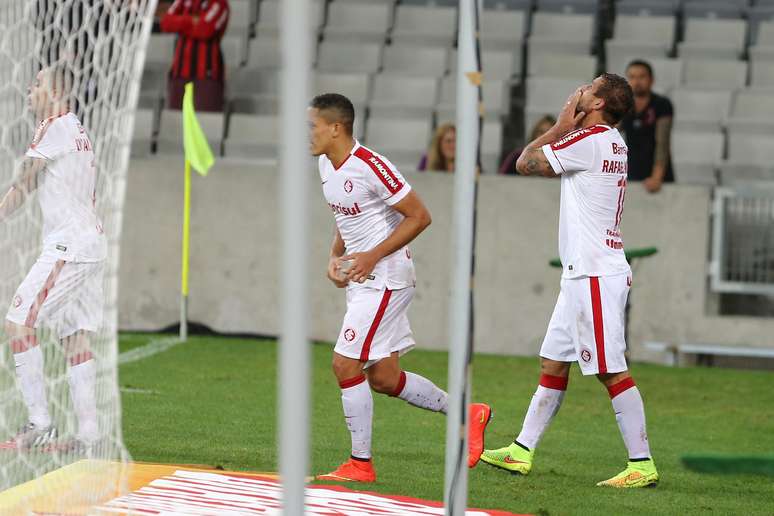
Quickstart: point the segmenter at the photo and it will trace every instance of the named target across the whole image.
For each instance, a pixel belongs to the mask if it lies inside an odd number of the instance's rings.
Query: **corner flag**
[[[206,138],[199,124],[195,114],[193,98],[194,96],[193,87],[193,83],[189,82],[185,86],[183,101],[183,121],[184,151],[186,161],[201,175],[206,176],[210,168],[214,162],[214,158]]]

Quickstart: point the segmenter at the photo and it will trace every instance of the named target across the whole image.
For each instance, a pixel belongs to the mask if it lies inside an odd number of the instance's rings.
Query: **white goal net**
[[[103,502],[120,488],[122,466],[128,457],[122,441],[120,400],[117,379],[117,273],[126,173],[143,62],[156,0],[0,0],[0,194],[5,196],[0,209],[0,310],[5,324],[0,345],[0,514],[57,513],[79,514],[88,504]]]

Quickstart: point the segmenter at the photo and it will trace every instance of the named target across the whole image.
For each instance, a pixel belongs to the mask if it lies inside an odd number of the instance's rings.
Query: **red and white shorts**
[[[347,310],[334,352],[346,357],[362,361],[366,368],[398,351],[401,356],[414,347],[415,343],[408,319],[407,313],[414,294],[414,286],[398,290],[376,289],[359,285],[354,285],[347,288]]]
[[[55,330],[60,338],[65,338],[81,330],[95,332],[99,330],[102,321],[104,302],[102,283],[103,275],[103,262],[83,263],[69,262],[46,256],[41,256],[32,267],[13,297],[6,319],[14,323],[33,328],[46,327]]]
[[[615,373],[627,370],[625,354],[626,349],[625,336],[625,309],[632,279],[630,274],[620,274],[615,276],[589,277],[561,280],[561,289],[539,356],[557,361],[568,362],[577,361],[584,375]]]

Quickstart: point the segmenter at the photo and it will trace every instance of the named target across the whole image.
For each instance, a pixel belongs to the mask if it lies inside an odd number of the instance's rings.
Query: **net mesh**
[[[102,224],[107,251],[102,260],[92,260],[82,268],[88,271],[93,285],[88,295],[102,296],[98,303],[79,298],[87,291],[62,284],[44,284],[39,293],[44,297],[34,333],[44,361],[45,404],[58,436],[40,440],[45,444],[28,447],[15,438],[31,418],[19,375],[11,330],[5,329],[0,347],[0,457],[0,514],[24,514],[33,511],[72,512],[74,506],[86,506],[114,495],[121,482],[121,464],[129,458],[122,442],[120,401],[117,380],[117,279],[121,218],[130,145],[144,55],[156,0],[1,0],[0,11],[0,196],[15,184],[27,161],[24,157],[39,127],[35,107],[28,102],[28,89],[41,70],[66,69],[67,82],[58,89],[54,80],[47,86],[49,98],[58,98],[77,116],[93,148],[92,170],[82,172],[87,184],[74,185],[75,190],[87,187],[93,192],[92,207]],[[21,285],[45,248],[43,185],[50,187],[50,168],[36,175],[38,187],[15,212],[0,220],[0,311],[14,306]],[[78,441],[84,430],[78,405],[85,403],[72,392],[71,384],[85,385],[86,399],[93,384],[97,418],[95,438],[86,443]],[[81,331],[62,340],[65,327],[78,328],[79,320],[92,306],[99,310],[97,331]],[[71,370],[87,358],[90,351],[96,379],[76,379]],[[82,255],[70,256],[61,277],[80,278],[72,272],[81,265]],[[46,301],[56,297],[62,308],[57,315],[46,313]],[[26,337],[27,349],[35,343]]]

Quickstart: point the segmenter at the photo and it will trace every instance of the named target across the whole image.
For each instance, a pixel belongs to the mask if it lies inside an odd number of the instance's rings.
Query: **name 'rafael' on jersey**
[[[106,259],[107,249],[102,226],[95,209],[96,174],[95,159],[91,141],[75,114],[71,113],[43,120],[38,127],[26,156],[46,160],[46,169],[39,179],[38,197],[43,219],[43,247],[42,254],[54,256],[58,259],[77,262],[94,262]]]
[[[572,132],[552,144],[543,146],[542,150],[556,174],[561,175],[561,190],[559,236],[559,250],[563,268],[563,277],[568,279],[586,276],[608,276],[631,272],[626,260],[620,228],[627,182],[627,147],[618,130],[602,124]]]
[[[319,156],[318,166],[325,198],[334,214],[336,223],[348,254],[369,251],[388,238],[403,219],[403,215],[391,207],[404,198],[411,191],[411,187],[390,161],[355,141],[355,145],[343,163],[337,169],[324,153]],[[415,286],[415,272],[408,245],[377,262],[372,274],[374,278],[366,281],[363,286],[396,290]]]

